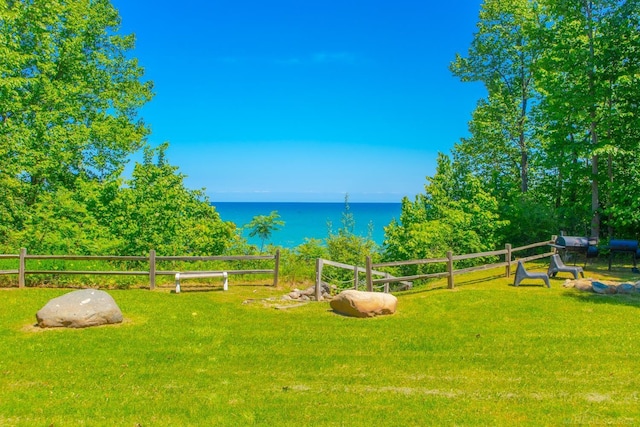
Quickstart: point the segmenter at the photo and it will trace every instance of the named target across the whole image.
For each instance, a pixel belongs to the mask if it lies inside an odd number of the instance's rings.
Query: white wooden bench
[[[180,279],[197,278],[202,278],[221,277],[224,279],[223,286],[223,290],[226,291],[228,290],[228,274],[226,271],[222,272],[209,272],[203,271],[205,272],[181,273],[175,273],[175,281],[176,285],[175,292],[180,293]]]

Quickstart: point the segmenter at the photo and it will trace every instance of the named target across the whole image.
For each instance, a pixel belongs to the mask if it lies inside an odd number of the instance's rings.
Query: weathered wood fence
[[[375,285],[387,284],[395,282],[412,281],[422,279],[448,277],[448,288],[453,289],[455,285],[454,280],[455,275],[495,268],[505,267],[505,277],[509,277],[511,273],[511,267],[516,261],[513,260],[514,253],[532,249],[551,245],[556,240],[554,235],[551,240],[514,248],[509,244],[505,244],[505,249],[486,252],[462,255],[455,255],[450,251],[447,252],[446,257],[442,258],[401,261],[381,263],[373,263],[370,257],[366,257],[366,267],[365,265],[367,290],[372,292]],[[375,269],[387,267],[397,267],[409,265],[433,264],[444,263],[446,267],[444,272],[398,277],[385,277],[377,279],[372,278],[379,272],[374,273]],[[463,260],[485,257],[490,256],[504,256],[504,261],[496,263],[482,265],[455,270],[455,262]],[[555,253],[555,248],[551,248],[551,251],[518,259],[524,262],[549,257]]]
[[[115,275],[148,276],[150,289],[156,289],[156,276],[169,275],[174,276],[178,273],[214,273],[213,271],[193,270],[188,271],[158,270],[158,263],[170,261],[194,262],[199,261],[241,261],[274,260],[274,269],[219,270],[224,271],[229,275],[266,274],[273,274],[273,285],[277,286],[279,273],[280,255],[279,249],[272,255],[226,256],[157,256],[155,250],[150,250],[149,256],[92,256],[70,255],[29,255],[24,247],[19,254],[14,255],[0,254],[0,259],[18,259],[18,270],[0,270],[0,275],[7,275],[14,274],[18,275],[18,287],[24,288],[27,275],[49,274],[62,275]],[[69,261],[73,260],[96,261],[134,261],[148,264],[148,270],[140,271],[129,270],[113,271],[94,271],[88,270],[84,271],[64,270],[31,270],[27,268],[27,260],[56,260]]]
[[[0,254],[0,259],[18,259],[18,270],[0,270],[0,275],[9,275],[14,274],[18,276],[18,287],[24,288],[27,275],[119,275],[148,276],[150,290],[156,289],[156,276],[167,275],[174,276],[178,273],[188,275],[225,272],[230,275],[264,274],[273,275],[273,285],[277,287],[280,267],[280,250],[276,251],[274,255],[224,256],[157,256],[155,250],[151,250],[148,256],[92,256],[70,255],[29,255],[24,247],[19,254]],[[359,280],[358,275],[364,273],[366,276],[366,287],[369,292],[378,286],[388,292],[390,282],[408,284],[414,280],[448,277],[448,288],[455,288],[454,275],[489,269],[505,267],[505,277],[510,277],[515,254],[522,251],[548,246],[552,249],[540,254],[519,258],[523,262],[549,257],[557,251],[552,246],[556,236],[550,240],[514,248],[509,243],[501,250],[461,255],[455,255],[450,251],[442,258],[411,260],[380,263],[373,263],[369,256],[364,267],[354,266],[323,259],[316,259],[316,298],[320,291],[323,266],[327,265],[354,270],[354,288],[358,286]],[[27,260],[50,260],[121,261],[140,262],[148,265],[148,270],[115,270],[105,271],[85,270],[81,271],[69,270],[36,270],[27,268]],[[228,269],[212,271],[198,270],[158,270],[158,263],[180,261],[185,262],[208,261],[254,261],[256,260],[274,260],[274,269],[256,269],[234,270]],[[445,272],[396,277],[379,269],[387,267],[399,267],[408,265],[435,264],[445,264]],[[503,256],[505,261],[460,269],[455,269],[455,262],[459,261],[492,256]]]
[[[316,259],[316,269],[315,292],[316,297],[318,301],[321,292],[322,280],[322,275],[325,266],[330,266],[353,271],[353,288],[357,291],[360,281],[359,275],[367,273],[365,267],[346,264],[320,258]],[[375,270],[371,270],[372,275],[382,276],[389,279],[394,278],[390,273]],[[388,282],[381,286],[386,293],[390,292]],[[399,281],[409,288],[413,283],[405,281]]]

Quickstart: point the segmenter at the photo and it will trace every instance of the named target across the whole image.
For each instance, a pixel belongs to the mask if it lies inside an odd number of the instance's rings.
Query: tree
[[[640,218],[632,195],[640,192],[636,154],[640,151],[640,94],[637,89],[640,66],[640,0],[484,0],[477,29],[467,57],[458,56],[450,69],[464,81],[480,81],[487,87],[488,97],[479,101],[469,126],[471,137],[462,139],[452,152],[456,162],[464,163],[487,191],[499,200],[501,218],[512,220],[513,226],[506,230],[511,243],[523,237],[515,225],[547,217],[539,230],[551,228],[599,237],[604,229],[610,237],[616,233],[637,234],[640,230]]]
[[[36,203],[28,210],[23,219],[24,228],[12,232],[4,242],[9,250],[22,246],[28,248],[30,252],[41,254],[84,254],[107,255],[120,252],[123,242],[110,233],[109,227],[99,220],[97,212],[103,209],[104,197],[112,189],[110,184],[103,185],[94,181],[77,180],[76,185],[79,191],[71,191],[65,188],[59,188],[52,192],[45,192],[39,195]]]
[[[530,0],[486,0],[482,5],[478,27],[466,58],[458,54],[449,69],[464,81],[478,81],[483,83],[488,93],[488,98],[479,102],[470,125],[471,137],[463,140],[456,148],[458,152],[474,158],[473,164],[479,173],[502,191],[510,191],[515,177],[519,178],[519,190],[525,194],[530,188],[530,162],[532,154],[538,149],[538,145],[532,137],[531,108],[538,95],[535,89],[533,74],[541,51],[532,34],[535,29],[538,17],[536,9]]]
[[[165,160],[166,143],[154,149],[146,145],[147,127],[137,116],[137,110],[152,98],[152,83],[142,81],[143,71],[131,53],[135,37],[118,35],[120,19],[116,10],[107,0],[31,0],[0,2],[0,193],[0,244],[13,246],[24,245],[32,251],[62,253],[114,253],[141,255],[153,248],[165,255],[192,254],[221,254],[233,241],[234,225],[222,221],[201,190],[189,190],[184,187],[184,176]],[[131,179],[120,178],[128,156],[144,147],[144,163],[135,165]]]
[[[232,244],[235,225],[229,222],[223,222],[202,190],[191,190],[184,187],[184,175],[178,172],[178,168],[170,165],[166,159],[165,151],[168,147],[167,143],[155,148],[145,147],[143,163],[135,165],[131,178],[125,182],[115,199],[110,203],[111,209],[104,214],[102,221],[110,225],[112,234],[124,242],[120,252],[132,255],[146,254],[151,248],[164,255],[220,255]]]
[[[268,215],[262,215],[254,216],[251,222],[244,227],[251,230],[249,234],[250,237],[258,236],[261,240],[261,245],[260,252],[263,251],[265,241],[271,237],[272,232],[278,230],[280,226],[284,226],[284,221],[279,220],[280,217],[277,211],[273,211]]]
[[[143,122],[135,116],[137,109],[151,99],[151,82],[141,82],[143,72],[136,59],[130,57],[128,52],[133,46],[135,37],[118,35],[119,19],[116,9],[106,0],[36,0],[0,2],[0,182],[10,190],[13,208],[5,209],[13,230],[23,230],[36,204],[51,198],[45,194],[62,194],[64,189],[74,192],[91,179],[100,182],[115,179],[120,173],[127,157],[142,146],[148,131]]]
[[[414,201],[403,198],[400,222],[394,221],[385,228],[385,257],[391,260],[401,260],[435,258],[443,257],[449,249],[457,254],[474,253],[495,250],[500,238],[501,229],[509,222],[499,219],[497,200],[483,189],[480,181],[469,172],[462,163],[452,162],[448,156],[440,153],[437,160],[436,174],[432,177],[428,177],[424,194],[417,195]],[[432,266],[414,267],[413,268],[432,268]],[[405,271],[410,275],[416,271]]]
[[[544,52],[537,78],[538,87],[544,95],[541,111],[546,127],[544,134],[548,145],[547,149],[559,172],[559,177],[572,187],[568,197],[577,191],[591,196],[589,202],[579,200],[587,212],[584,222],[589,223],[590,235],[600,237],[602,223],[620,224],[620,213],[634,214],[624,207],[626,198],[616,198],[617,189],[624,188],[623,193],[632,194],[637,192],[636,179],[628,180],[628,161],[637,162],[639,122],[637,81],[638,77],[640,40],[638,33],[640,29],[640,3],[636,0],[582,0],[546,2],[542,10],[545,17],[541,30]]]

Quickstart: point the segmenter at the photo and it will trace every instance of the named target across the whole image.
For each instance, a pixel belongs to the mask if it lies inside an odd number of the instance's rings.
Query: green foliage
[[[145,148],[144,163],[135,166],[131,179],[125,183],[117,199],[113,203],[115,216],[107,214],[113,235],[120,237],[125,243],[120,253],[142,255],[153,249],[163,255],[213,255],[222,254],[231,242],[234,229],[234,224],[222,221],[202,190],[189,190],[183,186],[184,175],[178,172],[177,168],[168,164],[165,157],[166,144],[155,149]]]
[[[585,207],[582,222],[590,222],[590,234],[598,237],[601,225],[607,225],[606,234],[616,233],[616,228],[622,226],[618,231],[631,232],[622,216],[635,217],[625,197],[620,197],[619,188],[626,194],[635,194],[639,189],[637,185],[638,180],[629,169],[637,173],[635,166],[639,146],[640,120],[637,108],[640,97],[637,90],[637,80],[640,58],[637,52],[640,47],[640,5],[636,0],[623,2],[607,0],[584,2],[550,2],[542,9],[545,17],[541,33],[546,45],[540,69],[536,76],[538,88],[545,95],[541,107],[541,119],[545,126],[539,131],[547,144],[551,164],[558,170],[558,206],[576,202]],[[586,195],[573,202],[576,193]],[[635,228],[636,235],[640,230]]]
[[[103,180],[118,173],[127,156],[140,147],[148,131],[142,121],[136,118],[135,110],[151,99],[151,83],[140,81],[142,70],[135,59],[129,58],[128,51],[133,48],[134,37],[117,35],[120,20],[116,9],[106,0],[95,1],[83,0],[65,1],[54,0],[45,2],[8,2],[0,11],[0,142],[4,152],[0,159],[0,170],[21,187],[20,195],[26,205],[35,204],[40,193],[63,188],[71,189],[77,179],[84,178]]]
[[[326,258],[326,248],[323,244],[322,240],[318,239],[308,238],[303,243],[296,247],[295,251],[301,260],[308,263],[313,262],[319,258]]]
[[[458,55],[451,65],[452,72],[464,81],[477,81],[483,83],[488,93],[487,99],[479,101],[470,126],[471,137],[462,140],[457,148],[459,152],[474,157],[473,167],[492,184],[517,185],[522,193],[528,192],[532,165],[531,158],[538,148],[539,142],[532,138],[531,106],[537,101],[538,94],[534,89],[533,74],[540,55],[540,47],[533,35],[537,18],[534,4],[529,0],[487,0],[482,3],[478,28],[466,58]],[[496,191],[504,190],[503,186],[495,186]]]
[[[47,192],[40,194],[31,209],[27,210],[22,222],[22,229],[11,234],[6,244],[7,248],[26,247],[31,253],[42,254],[115,254],[121,249],[122,241],[110,234],[108,227],[100,222],[94,210],[101,202],[102,192],[109,186],[93,181],[76,180],[75,192],[62,187],[53,192]]]
[[[556,216],[556,211],[551,208],[549,204],[544,203],[544,199],[540,200],[532,191],[516,199],[512,200],[511,204],[502,208],[505,210],[499,213],[502,218],[509,218],[510,222],[500,231],[503,236],[502,240],[516,246],[522,246],[537,242],[547,241],[552,235],[558,235],[558,222]],[[560,228],[571,235],[583,235],[585,229],[584,227],[579,231],[567,228]]]
[[[452,72],[463,80],[483,83],[487,90],[487,98],[479,101],[469,126],[470,135],[454,147],[453,158],[466,164],[487,192],[498,199],[501,218],[512,222],[505,231],[505,241],[518,242],[538,229],[534,225],[528,226],[527,219],[536,221],[545,231],[551,228],[581,235],[638,236],[640,230],[634,194],[640,193],[637,154],[640,150],[640,116],[638,112],[640,97],[637,87],[640,62],[640,2],[611,0],[574,1],[486,0],[481,8],[477,30],[466,57],[457,56],[451,67]],[[531,233],[516,227],[519,223],[531,229]]]
[[[439,154],[436,174],[428,179],[424,194],[418,194],[413,202],[407,198],[403,198],[400,222],[394,221],[385,228],[385,258],[391,260],[407,260],[445,257],[447,251],[451,251],[455,254],[467,254],[495,250],[498,245],[501,231],[508,222],[499,218],[497,200],[483,189],[478,179],[466,171],[461,164],[453,162],[445,155]],[[432,272],[439,267],[430,264],[422,266],[408,266],[402,271],[406,274],[412,274],[416,272]]]
[[[316,260],[319,258],[328,258],[326,247],[323,245],[323,241],[319,239],[305,239],[305,242],[293,249],[281,249],[281,276],[283,280],[287,282],[290,287],[297,283],[301,283],[305,286],[315,283],[315,278]]]
[[[285,225],[284,221],[279,220],[280,216],[277,211],[273,211],[268,215],[258,215],[253,217],[252,221],[244,227],[251,230],[249,234],[250,237],[258,236],[261,240],[260,252],[263,251],[265,241],[271,237],[272,232],[278,230],[280,227]]]
[[[165,161],[166,144],[154,149],[145,148],[145,163],[136,165],[131,179],[122,182],[119,177],[128,157],[143,147],[149,131],[136,111],[152,98],[152,83],[142,81],[143,71],[131,53],[135,37],[119,35],[120,17],[108,0],[0,2],[0,219],[0,246],[11,253],[23,245],[32,253],[110,254],[145,254],[152,248],[163,254],[221,254],[233,243],[234,225],[222,221],[202,192],[184,188],[182,173]]]
[[[378,247],[372,239],[370,234],[367,236],[361,236],[354,234],[355,224],[355,220],[350,210],[348,193],[344,202],[344,209],[341,220],[342,225],[335,233],[330,226],[328,236],[325,240],[326,248],[326,257],[333,261],[355,266],[363,267],[366,263],[367,256],[371,257],[374,262],[379,258]],[[353,279],[353,274],[350,270],[336,269],[328,269],[324,273],[327,279],[341,283],[352,283]]]
[[[640,187],[636,187],[640,176],[640,165],[636,158],[637,154],[618,155],[616,163],[620,165],[620,170],[616,173],[617,182],[609,181],[605,182],[606,188],[606,192],[609,196],[610,202],[603,207],[603,213],[608,217],[608,224],[616,233],[610,233],[611,238],[618,236],[624,236],[640,238]],[[618,182],[625,182],[627,185],[619,185]]]
[[[366,257],[369,256],[375,260],[378,256],[376,249],[378,249],[374,241],[367,237],[364,237],[353,234],[333,234],[326,238],[327,255],[330,260],[339,262],[351,265],[364,266],[366,261]]]

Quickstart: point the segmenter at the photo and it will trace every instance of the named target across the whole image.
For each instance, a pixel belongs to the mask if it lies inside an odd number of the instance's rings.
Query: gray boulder
[[[611,294],[615,293],[616,289],[615,287],[610,286],[607,284],[597,281],[593,281],[592,283],[593,291],[599,294]]]
[[[629,294],[633,293],[637,290],[636,289],[634,285],[630,283],[621,283],[617,288],[617,293],[622,294]]]
[[[51,300],[41,309],[36,313],[37,325],[43,328],[55,327],[82,328],[107,324],[120,323],[123,321],[123,316],[121,311],[112,297],[104,291],[92,289],[88,289],[71,292]]]

